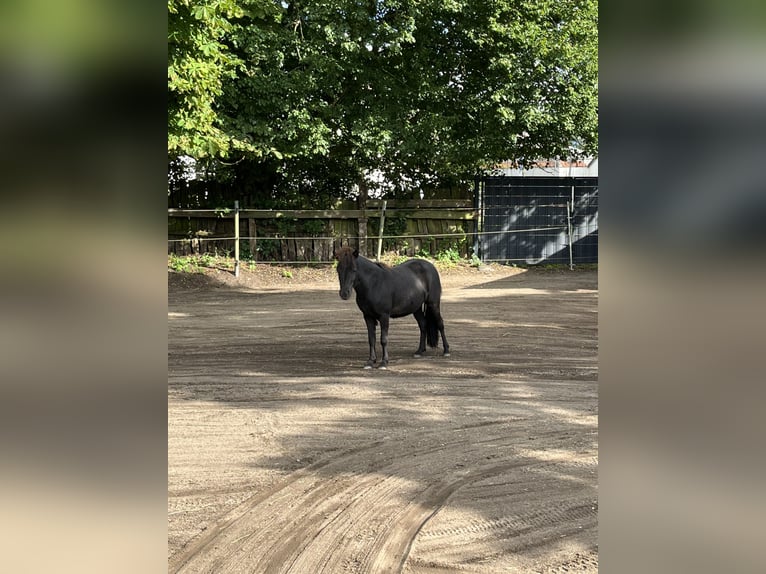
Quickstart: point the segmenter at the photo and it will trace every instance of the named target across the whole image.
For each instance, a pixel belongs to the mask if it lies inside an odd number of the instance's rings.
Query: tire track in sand
[[[540,462],[512,455],[520,437],[504,422],[493,422],[412,435],[402,440],[379,441],[326,459],[294,473],[287,479],[246,501],[170,561],[170,572],[272,572],[276,573],[401,572],[414,539],[423,526],[457,490],[469,483],[489,478],[520,466],[537,466]],[[506,460],[488,459],[479,445],[490,442],[508,454]]]

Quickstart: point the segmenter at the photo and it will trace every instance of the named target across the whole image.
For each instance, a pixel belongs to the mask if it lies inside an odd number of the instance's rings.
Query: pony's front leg
[[[388,339],[389,319],[389,315],[382,315],[379,320],[381,329],[382,360],[379,368],[386,369],[389,360],[388,353]]]
[[[364,368],[369,369],[373,367],[377,360],[375,349],[376,329],[376,318],[366,315],[364,316],[368,332],[369,354],[369,358]]]

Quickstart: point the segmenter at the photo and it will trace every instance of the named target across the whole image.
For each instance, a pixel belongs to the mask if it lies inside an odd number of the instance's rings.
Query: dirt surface
[[[495,266],[482,269],[444,270],[442,310],[452,354],[447,358],[431,348],[423,359],[412,358],[418,343],[418,328],[412,316],[391,321],[388,371],[361,369],[367,357],[366,329],[354,300],[341,301],[333,269],[294,269],[290,279],[278,268],[248,270],[239,279],[216,269],[199,275],[169,273],[168,524],[169,572],[328,573],[597,572],[597,273],[593,271],[527,271]]]

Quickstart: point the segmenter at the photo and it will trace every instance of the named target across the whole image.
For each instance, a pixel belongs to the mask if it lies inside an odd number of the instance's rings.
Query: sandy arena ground
[[[443,273],[442,310],[452,354],[446,358],[431,348],[423,359],[412,358],[419,341],[414,317],[391,320],[389,370],[362,370],[368,354],[364,321],[353,300],[341,301],[333,269],[293,270],[291,279],[272,269],[254,270],[237,279],[222,271],[199,275],[169,273],[168,542],[169,572],[252,573],[473,573],[598,572],[597,272],[528,270],[492,267]]]

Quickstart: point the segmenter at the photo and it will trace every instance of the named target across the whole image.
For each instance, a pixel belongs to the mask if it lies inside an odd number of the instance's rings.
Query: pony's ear
[[[354,258],[358,258],[359,254],[358,249],[355,249],[353,252],[353,254]]]

